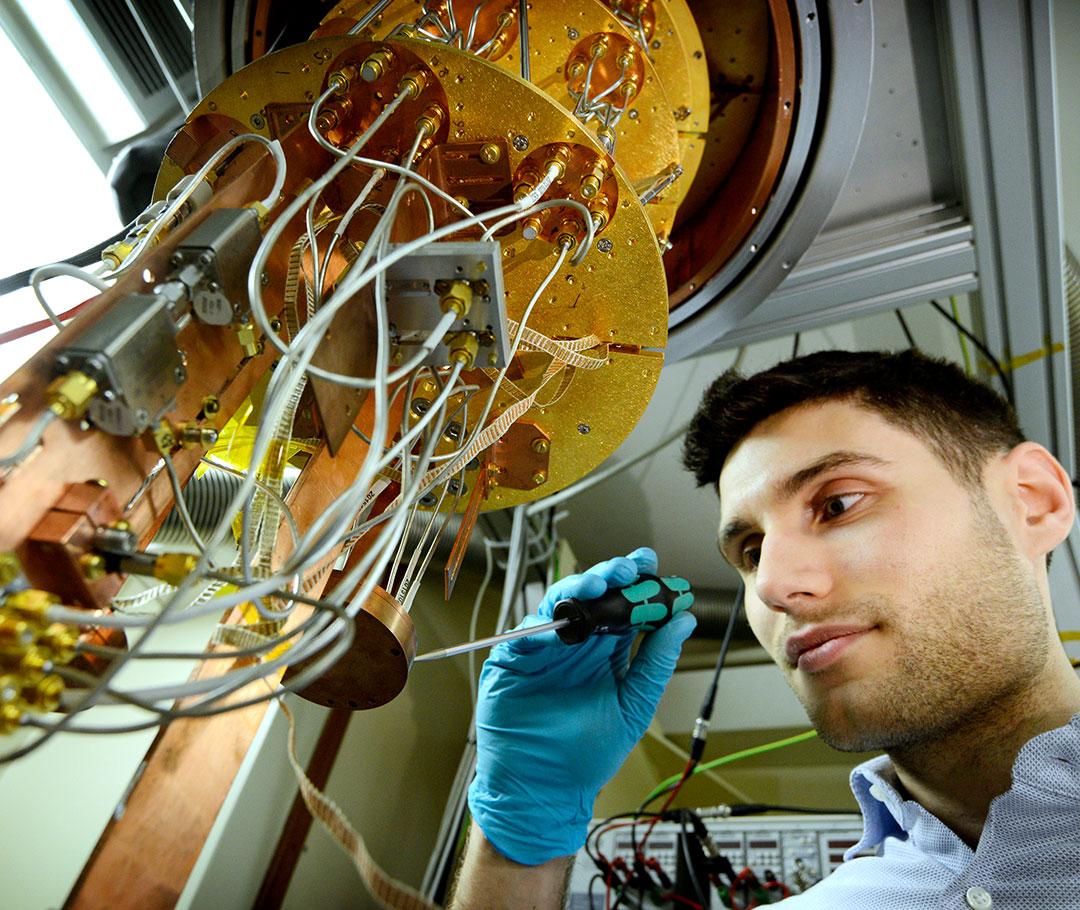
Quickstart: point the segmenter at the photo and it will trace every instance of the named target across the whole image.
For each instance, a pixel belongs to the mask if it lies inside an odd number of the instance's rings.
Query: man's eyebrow
[[[789,499],[798,493],[801,489],[820,475],[839,468],[858,465],[889,466],[891,462],[869,454],[842,450],[827,454],[781,481],[776,488],[778,498],[782,501]],[[737,538],[753,528],[751,523],[741,518],[736,517],[722,527],[718,534],[718,548],[726,560],[734,564],[728,555],[728,549]]]
[[[789,499],[797,494],[801,489],[820,475],[844,467],[866,465],[882,467],[891,465],[891,462],[870,454],[841,450],[827,454],[806,467],[797,471],[779,483],[776,488],[777,495],[781,501]]]

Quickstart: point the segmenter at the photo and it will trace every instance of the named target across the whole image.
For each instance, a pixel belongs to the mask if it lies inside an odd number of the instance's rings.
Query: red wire
[[[610,910],[611,884],[612,873],[610,869],[605,876],[605,910]]]
[[[0,333],[0,345],[13,341],[53,326],[51,320],[47,319],[31,323]],[[90,298],[58,316],[61,321],[71,318],[96,298]]]
[[[691,775],[696,763],[691,759],[687,764],[680,779],[657,814],[652,820],[646,832],[639,845],[639,852],[643,857],[645,846],[654,828],[661,818],[671,805],[678,794],[682,786]]]

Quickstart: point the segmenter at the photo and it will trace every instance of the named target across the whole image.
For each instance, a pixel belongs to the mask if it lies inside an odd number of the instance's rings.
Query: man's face
[[[1047,659],[1049,619],[1030,564],[1024,561],[986,493],[963,488],[922,440],[849,402],[827,402],[790,408],[760,423],[730,454],[720,476],[722,554],[740,571],[746,584],[746,611],[755,634],[781,668],[824,739],[836,748],[858,751],[902,747],[937,738],[989,713],[1002,698],[1020,693]]]

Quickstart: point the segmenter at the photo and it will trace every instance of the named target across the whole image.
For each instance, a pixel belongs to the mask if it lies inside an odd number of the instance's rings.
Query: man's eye
[[[821,508],[822,519],[826,521],[840,517],[844,514],[851,508],[863,497],[863,493],[850,493],[834,496],[830,496],[823,501]]]
[[[744,544],[740,550],[740,567],[748,569],[752,569],[757,567],[760,561],[761,548],[760,543],[755,541]]]

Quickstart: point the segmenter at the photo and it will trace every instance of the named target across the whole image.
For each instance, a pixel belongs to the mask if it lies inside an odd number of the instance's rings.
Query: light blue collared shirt
[[[1013,766],[1013,787],[993,800],[978,846],[973,851],[954,832],[917,802],[902,798],[894,783],[895,775],[887,755],[873,759],[852,770],[851,785],[864,817],[864,835],[846,854],[844,863],[821,883],[781,903],[792,910],[1078,910],[1080,906],[1080,715],[1076,714],[1066,726],[1036,736],[1022,747]]]

